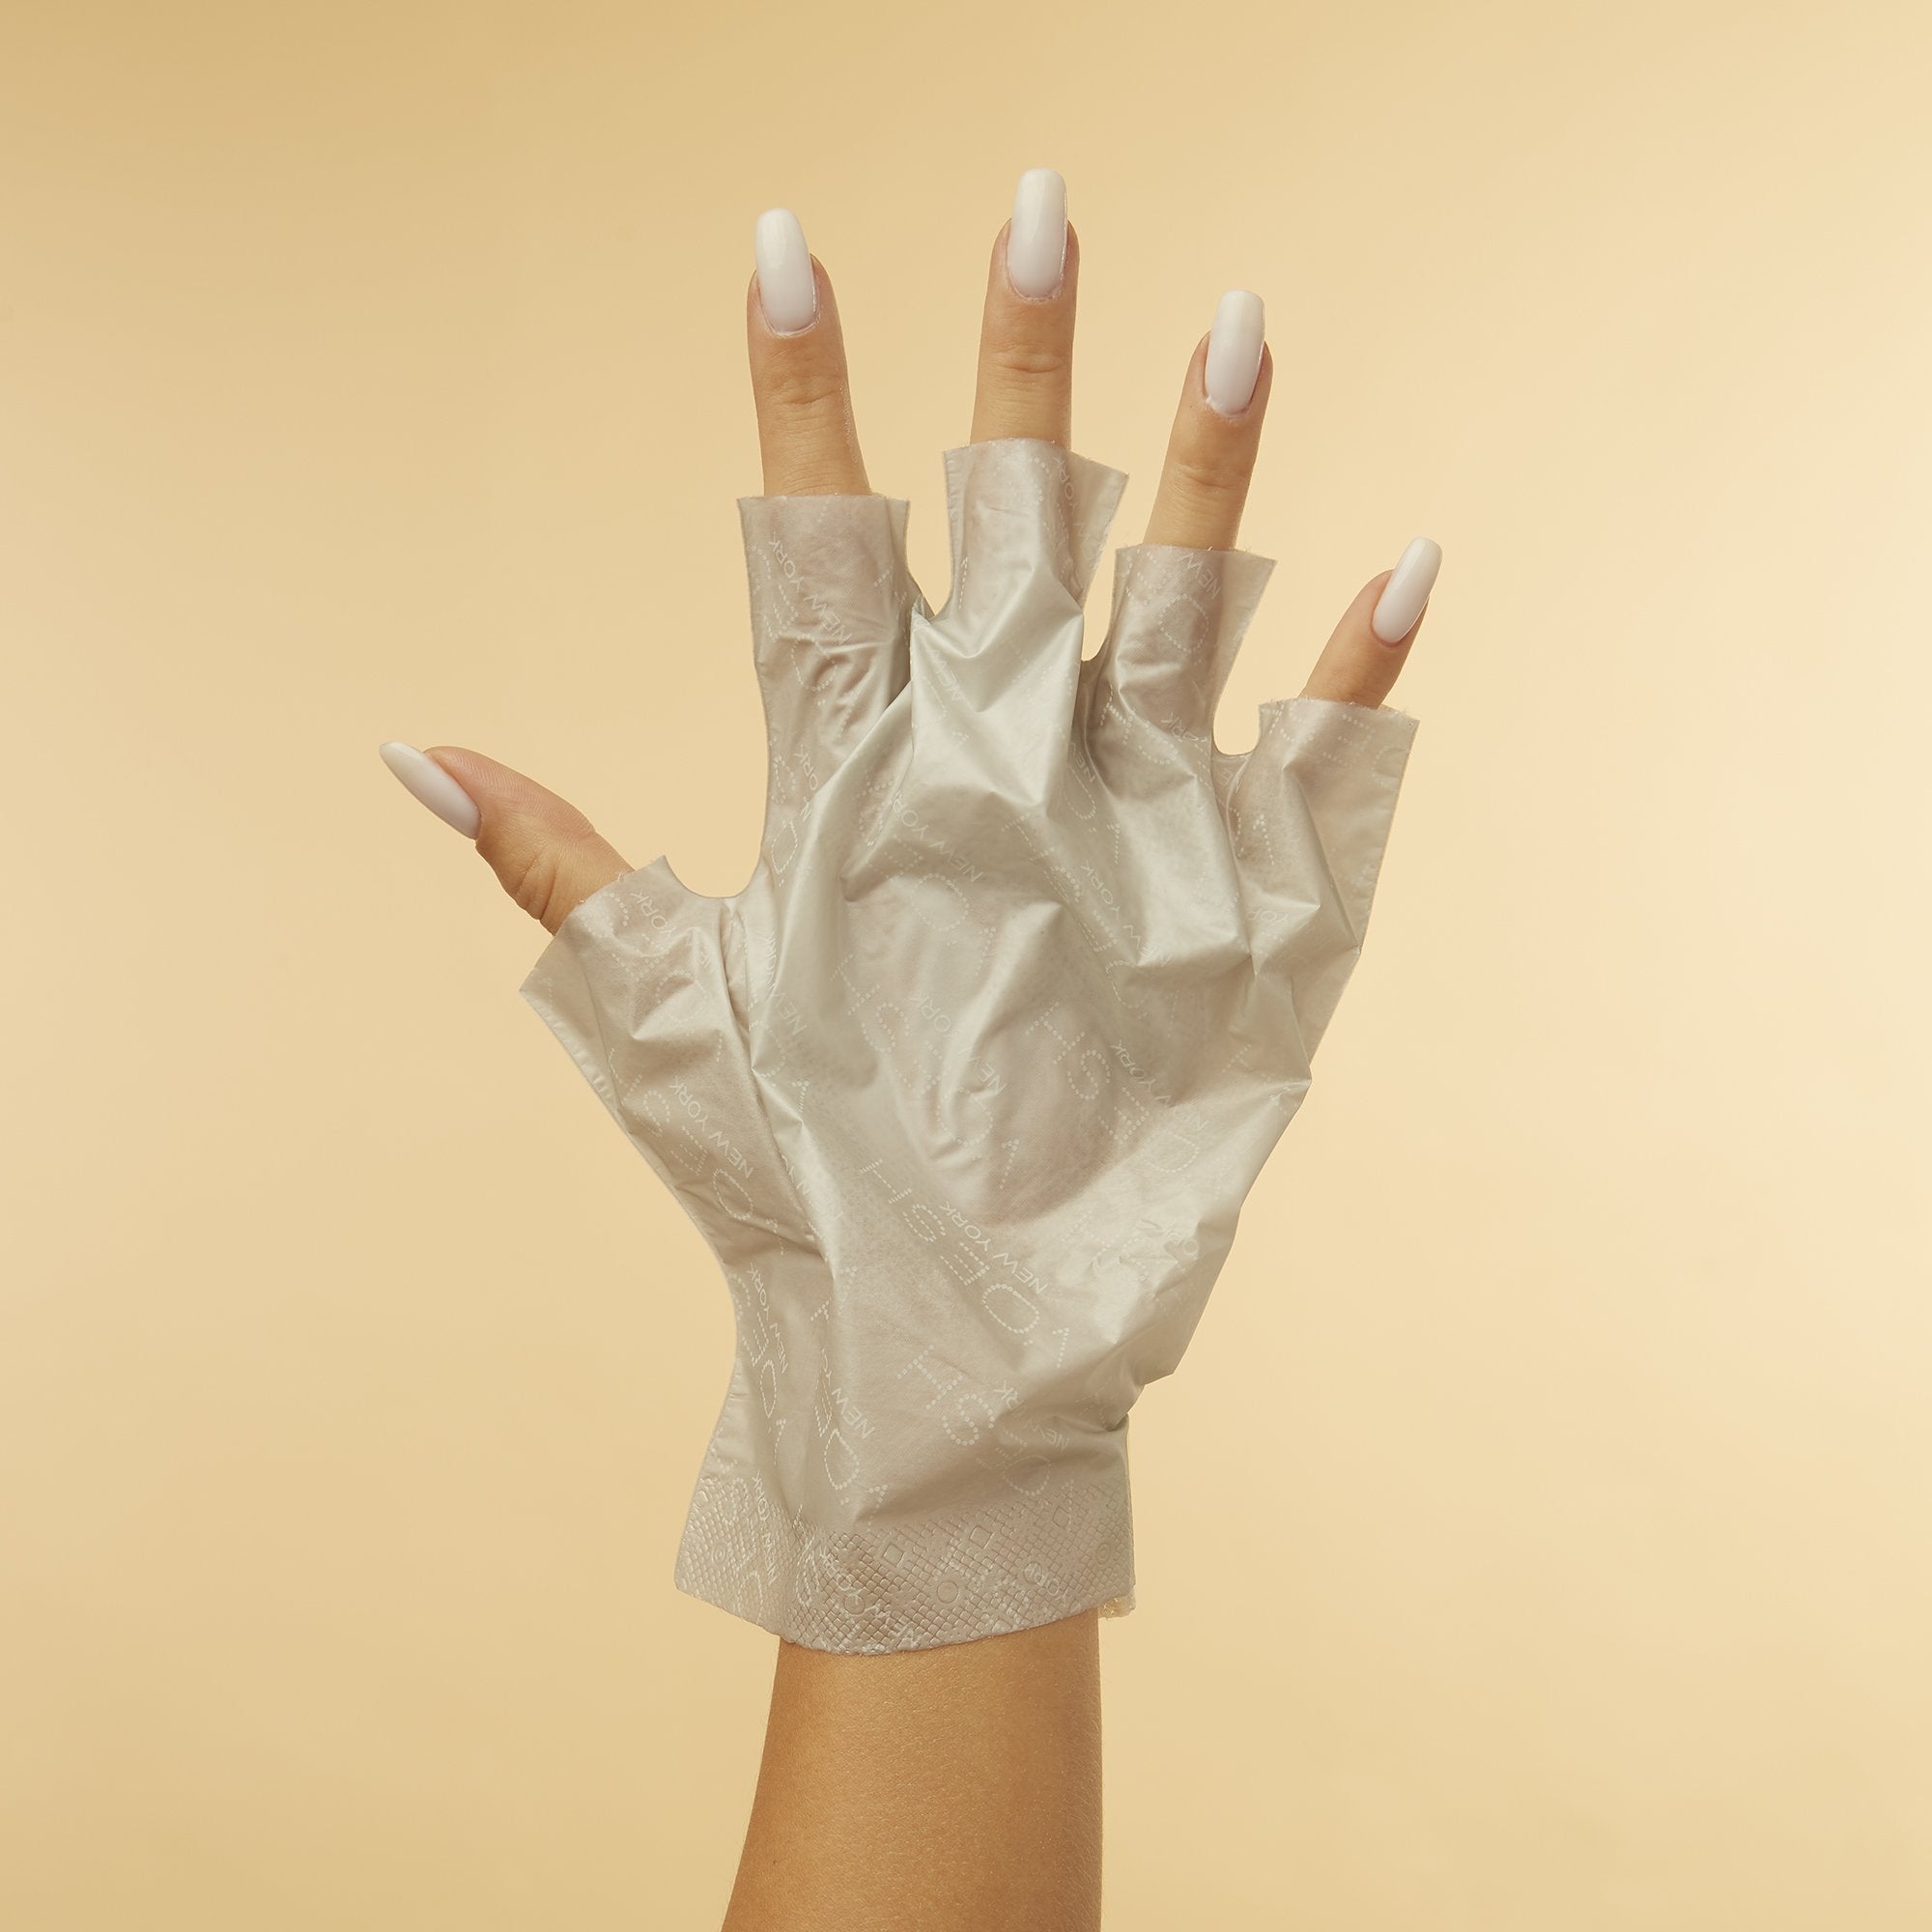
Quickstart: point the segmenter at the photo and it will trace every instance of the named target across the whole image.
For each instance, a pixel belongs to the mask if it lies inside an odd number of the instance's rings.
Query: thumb
[[[440,745],[424,752],[397,740],[380,746],[380,754],[407,790],[473,842],[511,897],[553,934],[578,904],[632,868],[579,810],[536,781],[478,752]]]

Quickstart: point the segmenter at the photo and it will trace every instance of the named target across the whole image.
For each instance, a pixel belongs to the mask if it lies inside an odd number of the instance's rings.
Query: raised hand
[[[1134,1579],[1124,1448],[1127,1414],[1144,1384],[1176,1367],[1232,1242],[1241,1203],[1308,1087],[1311,1060],[1360,949],[1415,720],[1382,705],[1417,630],[1440,553],[1423,538],[1353,598],[1299,696],[1264,703],[1253,751],[1229,755],[1212,742],[1214,706],[1274,564],[1235,548],[1271,377],[1257,297],[1233,291],[1191,359],[1147,538],[1118,552],[1107,637],[1083,662],[1084,605],[1126,475],[1069,448],[1077,244],[1057,175],[1035,170],[992,251],[972,440],[944,453],[952,574],[936,611],[905,569],[906,500],[868,493],[829,280],[783,211],[761,217],[747,313],[767,492],[738,501],[770,757],[760,860],[748,887],[725,899],[689,892],[664,856],[632,869],[570,806],[474,752],[384,748],[398,776],[470,837],[515,898],[555,935],[522,989],[716,1251],[737,1308],[737,1358],[680,1549],[680,1585],[803,1645],[861,1653],[937,1646],[1130,1603]]]

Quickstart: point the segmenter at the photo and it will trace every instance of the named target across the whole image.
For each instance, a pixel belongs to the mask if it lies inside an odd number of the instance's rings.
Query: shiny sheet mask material
[[[521,988],[718,1255],[736,1310],[736,1359],[678,1550],[678,1587],[801,1645],[864,1654],[936,1646],[1133,1605],[1126,1417],[1144,1383],[1175,1370],[1231,1246],[1243,1199],[1309,1087],[1311,1060],[1359,952],[1416,719],[1400,712],[1300,697],[1263,704],[1255,749],[1231,756],[1212,744],[1214,705],[1274,562],[1254,553],[1141,544],[1118,549],[1109,636],[1083,663],[1083,605],[1127,476],[1043,440],[1003,438],[945,451],[953,582],[935,613],[906,571],[906,498],[817,496],[739,498],[771,768],[760,859],[749,886],[725,900],[688,891],[662,856],[585,899],[563,923]]]

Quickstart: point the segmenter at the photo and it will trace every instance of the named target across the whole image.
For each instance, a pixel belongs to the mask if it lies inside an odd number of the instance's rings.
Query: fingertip
[[[1423,534],[1412,539],[1390,573],[1371,618],[1371,630],[1383,643],[1396,644],[1406,639],[1422,616],[1440,568],[1443,554],[1439,544]]]
[[[1208,405],[1219,417],[1228,418],[1241,415],[1252,404],[1260,375],[1265,341],[1265,303],[1256,291],[1236,287],[1221,294],[1209,332],[1209,345],[1204,369],[1204,394]]]
[[[759,304],[768,329],[777,336],[795,336],[809,331],[818,319],[818,264],[810,250],[799,216],[789,208],[776,207],[763,211],[754,221],[753,250]]]
[[[474,840],[481,827],[481,810],[474,798],[433,756],[404,741],[384,741],[379,747],[379,755],[404,787],[427,809],[465,837]]]

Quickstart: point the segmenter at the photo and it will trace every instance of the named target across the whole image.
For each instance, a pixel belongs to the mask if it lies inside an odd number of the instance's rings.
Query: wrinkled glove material
[[[1212,742],[1214,708],[1274,561],[1250,552],[1144,544],[1118,549],[1109,632],[1083,662],[1083,606],[1127,476],[1051,442],[1014,437],[945,451],[952,578],[946,606],[931,610],[906,569],[907,500],[876,495],[739,498],[770,763],[761,853],[752,882],[728,899],[689,891],[662,856],[585,898],[562,923],[521,987],[717,1255],[736,1309],[736,1358],[677,1554],[678,1587],[802,1646],[860,1654],[932,1647],[1132,1605],[1134,1581],[1126,1418],[1144,1384],[1175,1370],[1231,1246],[1242,1202],[1309,1087],[1311,1060],[1359,952],[1416,720],[1399,711],[1307,697],[1264,702],[1254,749],[1230,755]]]

